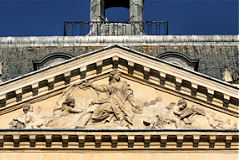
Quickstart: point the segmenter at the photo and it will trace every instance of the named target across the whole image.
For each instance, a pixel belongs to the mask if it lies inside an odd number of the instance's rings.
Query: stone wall
[[[91,151],[73,151],[69,152],[65,151],[64,152],[60,151],[55,151],[55,153],[50,151],[40,152],[40,153],[32,151],[26,152],[25,150],[22,154],[16,153],[12,153],[8,152],[1,153],[0,158],[0,159],[5,160],[9,159],[14,160],[32,160],[34,156],[34,160],[47,160],[51,159],[66,160],[66,159],[77,160],[81,159],[82,160],[109,160],[116,159],[114,160],[136,159],[140,160],[153,159],[161,159],[176,160],[174,159],[183,160],[204,160],[202,159],[214,160],[218,159],[225,160],[230,160],[228,159],[237,160],[238,158],[238,152],[236,151],[199,151],[201,152],[193,151],[195,152],[185,151],[182,152],[178,151],[151,151],[116,151],[116,152],[106,150],[108,151],[103,152]]]
[[[6,81],[30,72],[34,71],[32,60],[40,60],[49,54],[58,52],[65,53],[75,56],[90,52],[105,47],[116,44],[124,46],[155,57],[166,52],[178,52],[183,54],[190,58],[199,60],[199,66],[198,71],[204,74],[221,79],[222,77],[222,73],[227,65],[229,66],[232,72],[239,69],[239,60],[238,36],[87,36],[65,37],[58,37],[54,36],[52,37],[4,37],[0,38],[0,61],[3,61],[3,73],[2,77],[3,81]]]

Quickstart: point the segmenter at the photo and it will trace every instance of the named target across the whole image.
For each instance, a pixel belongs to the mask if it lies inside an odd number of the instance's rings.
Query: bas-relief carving
[[[211,129],[234,129],[238,127],[229,119],[225,119],[213,112],[205,111],[203,107],[194,105],[189,106],[186,100],[180,99],[176,102],[169,102],[169,104],[165,104],[161,97],[156,97],[155,99],[147,101],[142,101],[136,97],[134,97],[134,92],[130,86],[126,81],[122,81],[120,71],[115,70],[110,72],[109,83],[100,85],[86,81],[79,84],[72,85],[64,90],[64,91],[59,97],[54,108],[51,116],[40,116],[40,107],[35,111],[30,104],[23,104],[23,115],[13,119],[9,124],[11,128],[74,128],[97,129],[179,129],[188,128]]]
[[[23,114],[18,117],[14,118],[10,123],[9,122],[10,128],[17,128],[21,129],[25,128],[27,129],[34,128],[41,128],[46,126],[45,122],[44,117],[40,117],[39,114],[41,110],[40,106],[37,110],[34,110],[31,104],[27,103],[23,105]]]
[[[132,122],[134,115],[141,111],[141,107],[137,104],[135,99],[133,96],[133,91],[130,87],[128,83],[120,80],[120,72],[116,71],[114,71],[110,73],[109,84],[99,85],[88,83],[85,84],[86,87],[90,87],[95,90],[99,92],[104,92],[106,93],[106,97],[99,99],[93,100],[89,105],[88,109],[84,112],[83,116],[79,119],[80,124],[76,127],[84,128],[90,120],[94,123],[101,122],[116,122],[121,126],[130,128],[130,126],[134,124]],[[126,102],[130,102],[132,109],[132,111],[128,111],[125,106]]]
[[[213,112],[206,112],[203,107],[199,106],[188,106],[187,101],[183,99],[179,99],[177,103],[171,102],[167,105],[164,104],[160,98],[159,98],[154,101],[148,107],[144,107],[144,112],[149,113],[152,115],[151,118],[147,117],[147,119],[142,122],[146,124],[151,127],[149,128],[164,129],[182,129],[187,128],[198,129],[196,128],[203,129],[235,129],[237,128],[237,124],[228,119],[224,120],[222,117],[218,116]]]

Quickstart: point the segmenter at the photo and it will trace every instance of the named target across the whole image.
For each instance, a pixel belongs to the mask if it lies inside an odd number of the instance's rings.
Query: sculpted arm
[[[174,106],[173,111],[174,114],[177,115],[181,115],[181,112],[178,111],[178,106]]]
[[[140,109],[140,108],[136,102],[135,101],[135,100],[133,96],[129,96],[128,99],[129,102],[134,108],[139,109]]]
[[[105,92],[106,91],[106,87],[103,86],[105,85],[99,85],[90,83],[89,85],[95,90],[99,91],[100,92]]]
[[[31,121],[31,116],[27,114],[25,116],[25,123],[30,123]]]
[[[76,109],[69,107],[68,111],[72,113],[79,113],[84,112],[82,110],[78,109]]]
[[[68,106],[65,104],[63,104],[62,107],[63,112],[66,111],[64,112],[71,113],[78,113],[82,112],[82,110],[73,108]]]
[[[128,95],[127,98],[127,99],[132,106],[139,111],[141,111],[142,110],[141,105],[140,107],[138,103],[136,103],[136,101],[133,95],[133,91],[127,83],[126,82],[124,86],[126,86],[123,88],[126,88],[126,94]]]

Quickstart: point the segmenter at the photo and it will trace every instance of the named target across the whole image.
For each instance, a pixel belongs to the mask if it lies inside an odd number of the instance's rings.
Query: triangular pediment
[[[10,122],[13,120],[26,122],[21,108],[26,104],[31,104],[34,110],[32,114],[37,118],[35,127],[42,123],[47,124],[46,128],[88,128],[93,129],[110,128],[148,129],[155,128],[162,129],[181,128],[226,129],[235,129],[238,117],[238,88],[229,84],[193,71],[188,70],[168,63],[150,56],[119,46],[113,46],[76,57],[54,66],[46,68],[0,84],[0,99],[1,103],[0,114],[0,119]],[[113,84],[109,78],[120,72],[120,81]],[[75,106],[69,110],[68,101],[69,96],[75,100]],[[188,104],[186,108],[180,109],[181,103]],[[1,128],[7,128],[9,124],[3,124]],[[63,105],[66,105],[67,110],[65,113]],[[38,112],[39,105],[41,109]],[[69,124],[64,123],[71,121]]]

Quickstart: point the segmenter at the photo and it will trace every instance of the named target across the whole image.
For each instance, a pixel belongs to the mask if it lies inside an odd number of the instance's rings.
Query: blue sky
[[[144,7],[144,20],[147,21],[158,20],[169,21],[169,34],[174,35],[213,35],[217,34],[222,35],[229,35],[238,34],[239,28],[239,4],[238,0],[145,0]],[[63,35],[63,27],[64,21],[88,21],[90,12],[89,5],[89,0],[0,0],[0,37],[11,36],[52,36],[56,35],[61,36]],[[109,20],[128,20],[128,9],[122,8],[111,8],[106,11],[106,15]]]

